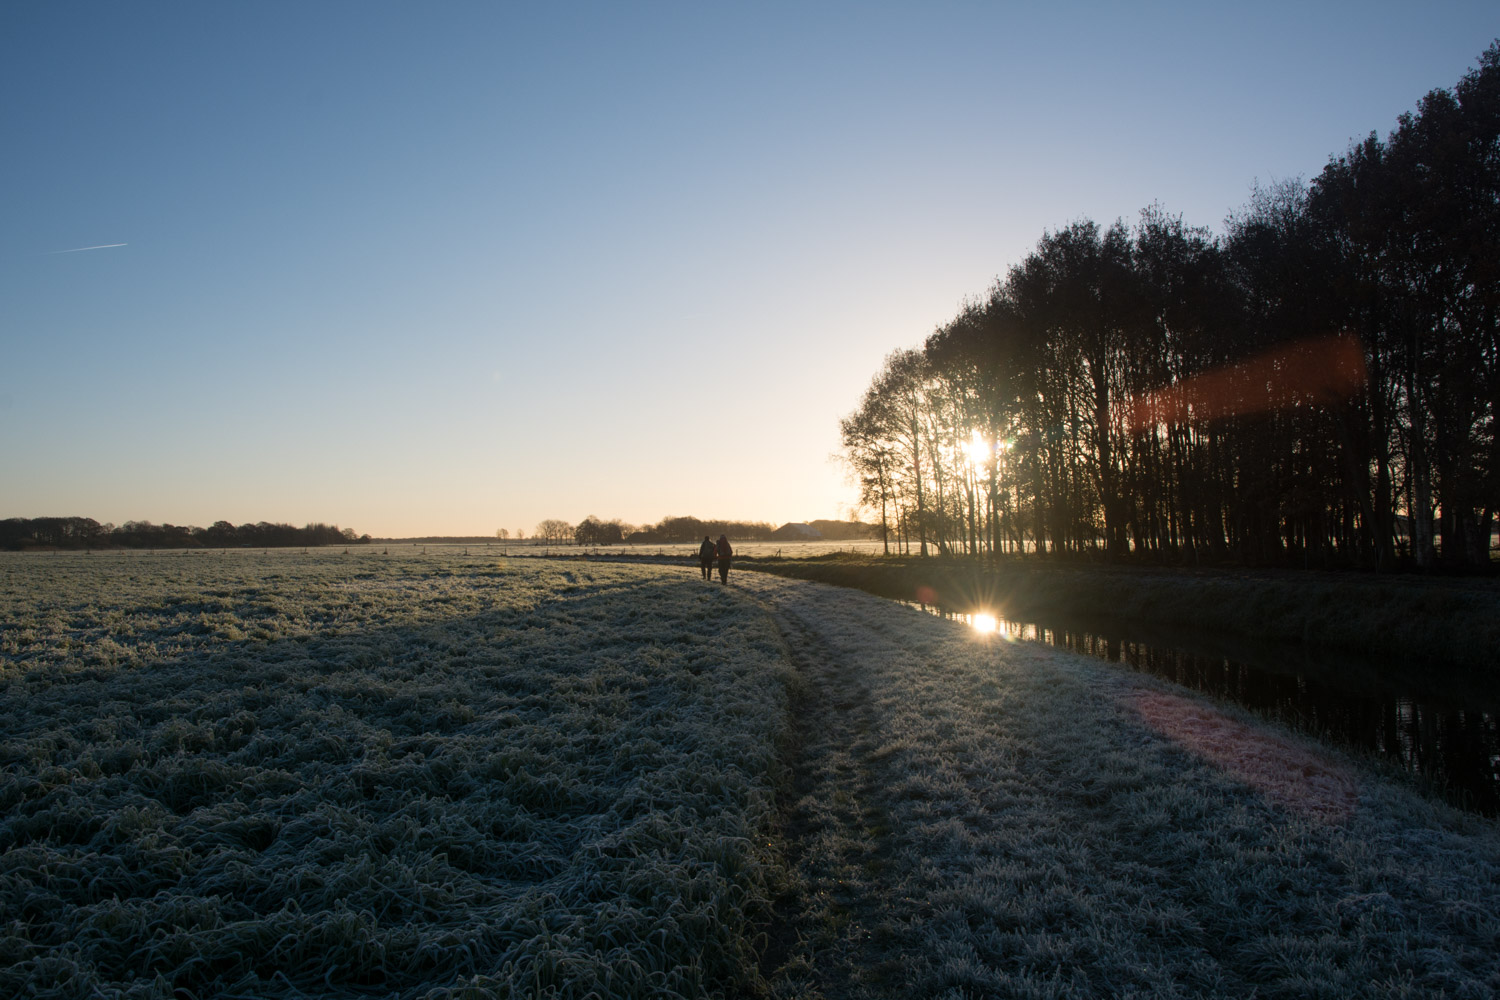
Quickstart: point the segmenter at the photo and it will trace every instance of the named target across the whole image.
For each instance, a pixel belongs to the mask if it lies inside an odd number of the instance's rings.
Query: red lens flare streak
[[[1367,381],[1363,349],[1358,338],[1346,333],[1283,345],[1240,362],[1184,380],[1176,385],[1138,397],[1129,403],[1130,430],[1143,430],[1162,424],[1174,424],[1336,402],[1358,393]]]

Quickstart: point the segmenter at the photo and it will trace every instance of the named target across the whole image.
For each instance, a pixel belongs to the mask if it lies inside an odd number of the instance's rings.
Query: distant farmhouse
[[[857,521],[815,520],[811,522],[791,522],[783,525],[772,532],[770,538],[777,541],[842,541],[863,540],[879,538],[879,524],[868,524]]]

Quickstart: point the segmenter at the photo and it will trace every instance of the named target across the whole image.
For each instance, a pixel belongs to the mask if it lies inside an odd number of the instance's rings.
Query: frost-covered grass
[[[0,555],[0,997],[307,997],[694,996],[757,988],[754,943],[781,882],[773,844],[775,752],[786,723],[784,647],[768,617],[738,595],[672,569],[517,560],[372,549],[256,553]]]
[[[799,710],[801,749],[788,821],[800,895],[785,907],[791,917],[777,989],[784,996],[869,997],[1492,997],[1500,994],[1500,830],[1493,821],[1458,812],[1329,751],[1160,682],[1050,648],[981,638],[963,626],[855,592],[748,573],[741,584],[773,608],[791,637],[809,686]]]
[[[1049,648],[1008,643],[863,593],[743,572],[727,588],[700,582],[695,567],[499,558],[482,550],[395,551],[0,556],[0,997],[420,997],[773,995],[779,997],[1485,997],[1500,995],[1500,826],[1448,808],[1353,761],[1164,683]]]

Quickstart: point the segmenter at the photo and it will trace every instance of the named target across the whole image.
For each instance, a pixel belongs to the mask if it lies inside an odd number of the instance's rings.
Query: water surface
[[[1040,642],[1126,666],[1241,705],[1296,730],[1388,762],[1420,778],[1460,806],[1488,815],[1500,815],[1500,707],[1491,696],[1442,679],[1455,674],[1436,665],[1384,664],[1292,644],[1230,640],[1175,631],[1144,629],[1124,623],[1087,628],[992,617],[992,622],[978,615],[904,601],[907,606],[994,631],[1009,640]]]

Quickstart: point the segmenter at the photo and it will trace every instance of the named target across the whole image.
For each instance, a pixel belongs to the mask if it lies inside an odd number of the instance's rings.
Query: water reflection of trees
[[[1060,632],[1055,645],[1130,666],[1178,684],[1234,702],[1336,744],[1375,755],[1421,777],[1469,807],[1490,814],[1500,813],[1500,775],[1495,767],[1500,754],[1500,719],[1490,713],[1452,709],[1392,693],[1373,692],[1361,695],[1298,673],[1286,673],[1231,660],[1075,632]]]

